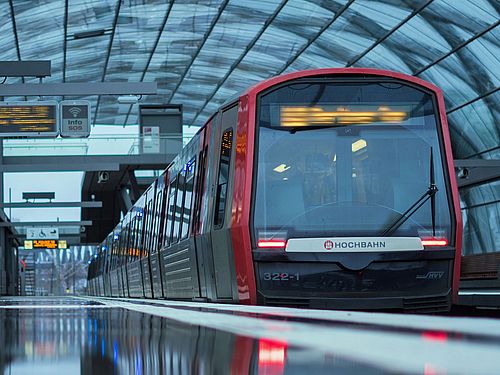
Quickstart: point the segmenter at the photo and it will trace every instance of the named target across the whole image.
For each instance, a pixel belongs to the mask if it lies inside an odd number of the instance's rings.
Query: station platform
[[[392,373],[437,374],[498,374],[500,370],[500,319],[313,310],[148,300],[65,297],[0,297],[0,374],[7,374],[219,374],[296,374],[301,373],[320,374],[325,373],[369,374]]]

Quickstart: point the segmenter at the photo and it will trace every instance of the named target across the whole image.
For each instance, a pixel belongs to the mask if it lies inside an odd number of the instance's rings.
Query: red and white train
[[[184,299],[235,303],[353,309],[402,309],[414,311],[447,311],[458,295],[462,224],[449,135],[442,92],[434,85],[414,77],[383,70],[346,68],[302,71],[279,76],[257,84],[221,107],[200,130],[102,243],[89,268],[88,290],[91,295],[122,297]]]

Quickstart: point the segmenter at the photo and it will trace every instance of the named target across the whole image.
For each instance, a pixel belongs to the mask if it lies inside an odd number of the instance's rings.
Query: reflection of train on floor
[[[457,297],[461,243],[461,219],[443,99],[439,89],[417,78],[391,72],[368,69],[324,69],[287,74],[256,85],[222,107],[202,128],[165,171],[147,190],[103,243],[89,270],[89,293],[102,296],[186,299],[257,304],[342,308],[400,308],[425,311],[446,310]]]

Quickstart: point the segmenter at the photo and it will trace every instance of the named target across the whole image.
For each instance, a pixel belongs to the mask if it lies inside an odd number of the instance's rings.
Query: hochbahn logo
[[[324,242],[324,247],[326,250],[330,250],[334,247],[334,243],[330,240],[328,240]]]
[[[344,241],[334,242],[330,240],[324,241],[324,247],[326,250],[350,248],[354,249],[365,248],[386,248],[386,241]]]

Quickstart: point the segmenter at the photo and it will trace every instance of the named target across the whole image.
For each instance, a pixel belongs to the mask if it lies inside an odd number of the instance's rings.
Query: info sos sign
[[[77,101],[64,101],[60,102],[60,112],[61,116],[60,127],[60,133],[61,137],[74,138],[82,138],[89,137],[90,133],[90,102],[79,100]]]

